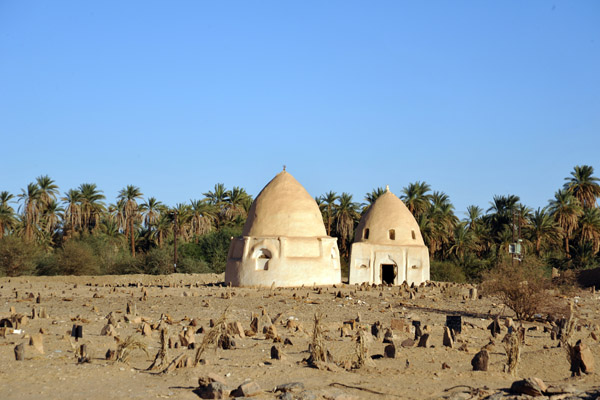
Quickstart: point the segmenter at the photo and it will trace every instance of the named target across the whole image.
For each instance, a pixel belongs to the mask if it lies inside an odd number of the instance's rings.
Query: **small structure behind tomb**
[[[357,227],[351,251],[349,283],[354,284],[368,283],[400,285],[405,281],[409,284],[419,284],[430,279],[430,270],[428,249],[425,245],[418,225],[415,219],[403,202],[388,189],[373,203],[362,217]]]

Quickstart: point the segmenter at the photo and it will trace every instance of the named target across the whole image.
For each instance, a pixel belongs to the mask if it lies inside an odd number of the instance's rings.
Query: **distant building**
[[[241,237],[235,238],[231,241],[225,275],[225,283],[239,286],[286,287],[308,285],[331,285],[341,283],[341,271],[337,239],[327,236],[324,225],[322,215],[316,202],[296,179],[284,170],[269,182],[256,198],[251,206]]]
[[[430,270],[428,249],[425,245],[418,225],[414,217],[403,202],[386,188],[386,192],[373,203],[362,217],[356,230],[354,241],[352,245],[349,269],[349,283],[390,284],[399,285],[405,282],[418,284],[430,279]]]

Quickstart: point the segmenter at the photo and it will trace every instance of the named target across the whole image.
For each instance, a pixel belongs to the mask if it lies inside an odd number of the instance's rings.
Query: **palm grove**
[[[16,195],[4,191],[0,192],[0,275],[41,274],[114,274],[137,273],[161,274],[174,272],[174,247],[177,247],[177,272],[222,272],[225,267],[230,238],[240,234],[253,198],[242,187],[229,189],[219,182],[201,198],[169,207],[154,197],[145,198],[139,187],[128,185],[120,191],[114,203],[107,203],[104,194],[95,184],[85,183],[60,195],[59,188],[49,176],[41,176]],[[600,186],[591,166],[576,166],[545,208],[532,209],[521,203],[517,195],[495,195],[487,209],[474,205],[468,206],[465,219],[459,219],[449,198],[445,193],[433,190],[425,181],[412,183],[403,188],[400,197],[416,218],[430,252],[432,279],[478,281],[486,273],[507,260],[509,246],[515,239],[515,231],[521,239],[525,258],[539,263],[547,268],[570,269],[590,268],[598,265],[600,248],[600,211],[597,207]],[[337,237],[343,264],[347,263],[355,229],[362,214],[384,192],[384,188],[376,188],[365,195],[364,203],[354,201],[352,194],[329,192],[316,198],[328,234]]]

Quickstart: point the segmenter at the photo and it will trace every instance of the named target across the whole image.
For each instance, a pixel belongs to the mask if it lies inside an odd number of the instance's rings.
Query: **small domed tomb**
[[[229,250],[225,274],[225,282],[234,286],[285,287],[308,285],[331,285],[341,283],[341,271],[337,239],[327,236],[321,213],[315,201],[298,181],[290,174],[284,170],[266,185],[251,205],[241,237],[232,239]]]
[[[387,284],[400,285],[405,281],[409,284],[419,284],[430,279],[430,270],[428,249],[425,245],[418,225],[415,219],[404,203],[387,188],[386,192],[377,198],[362,217],[357,227],[351,250],[349,284],[360,284],[364,282],[371,284]]]

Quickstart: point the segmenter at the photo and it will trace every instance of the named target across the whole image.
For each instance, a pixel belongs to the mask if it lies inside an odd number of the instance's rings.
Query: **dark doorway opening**
[[[381,275],[382,283],[385,284],[394,284],[396,275],[395,270],[395,265],[391,264],[382,264],[381,266],[382,270],[381,271]]]

